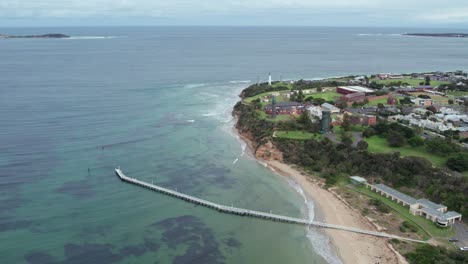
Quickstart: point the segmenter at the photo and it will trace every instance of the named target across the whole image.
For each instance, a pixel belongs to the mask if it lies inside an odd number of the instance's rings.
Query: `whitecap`
[[[211,112],[212,113],[208,113],[202,114],[202,116],[207,117],[215,116],[219,114],[215,113]]]
[[[188,84],[184,86],[184,88],[188,88],[190,89],[194,88],[203,87],[207,85],[208,84],[202,83],[197,83],[195,84]]]
[[[189,123],[194,123],[196,121],[194,120],[185,120]]]
[[[239,158],[236,158],[233,162],[233,164],[236,164],[239,160]]]
[[[229,81],[229,83],[234,84],[246,83],[250,83],[252,81],[248,80],[236,80],[232,81]]]
[[[88,40],[105,39],[122,38],[126,36],[73,36],[68,38],[62,38],[65,40]]]

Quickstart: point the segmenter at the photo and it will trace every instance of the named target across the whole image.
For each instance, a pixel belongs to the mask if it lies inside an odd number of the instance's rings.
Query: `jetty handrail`
[[[230,206],[226,206],[185,194],[166,188],[152,184],[133,178],[131,178],[125,175],[119,167],[115,171],[118,177],[123,181],[143,187],[187,201],[196,204],[217,210],[221,212],[271,220],[289,223],[292,223],[310,226],[340,230],[362,234],[407,241],[421,243],[427,243],[426,241],[418,240],[385,233],[337,225],[297,218],[286,216],[263,212]]]

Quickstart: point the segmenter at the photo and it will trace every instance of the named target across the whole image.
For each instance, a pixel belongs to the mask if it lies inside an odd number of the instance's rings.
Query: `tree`
[[[353,141],[351,137],[348,133],[344,133],[341,135],[341,139],[342,145],[343,143],[346,147],[350,147],[353,143]]]
[[[418,136],[415,136],[413,137],[408,140],[408,144],[412,146],[412,147],[416,147],[424,145],[424,139]]]
[[[435,114],[436,112],[437,114],[437,108],[436,110],[435,106],[431,106],[433,105],[429,106],[426,108],[429,112],[430,111]]]
[[[362,133],[363,136],[367,138],[371,137],[371,136],[375,135],[375,130],[371,127],[369,127],[365,129]]]
[[[405,145],[405,139],[403,135],[399,132],[394,130],[390,130],[388,134],[387,139],[388,142],[391,147],[401,147]]]
[[[458,153],[448,158],[446,164],[450,169],[460,172],[462,172],[468,170],[468,154],[466,153]]]
[[[358,142],[357,147],[360,150],[367,150],[368,148],[368,143],[366,141],[362,140]]]
[[[400,99],[399,101],[401,105],[407,104],[409,104],[407,105],[412,104],[412,102],[410,98],[408,97],[403,98],[405,99]]]
[[[258,98],[254,100],[252,100],[252,106],[255,108],[253,109],[257,109],[257,110],[262,108],[261,100]]]
[[[363,102],[365,103],[363,104],[368,104],[369,102],[368,98],[365,98]]]
[[[322,98],[314,98],[313,100],[313,104],[316,105],[321,105],[326,102],[326,100]]]
[[[315,99],[311,96],[308,97],[303,101],[307,102],[311,102]]]
[[[298,123],[303,125],[305,129],[309,129],[312,123],[309,116],[308,111],[304,110],[304,112],[303,110],[297,120]]]
[[[297,101],[299,102],[303,102],[305,97],[305,95],[304,95],[302,90],[299,90],[297,97]]]
[[[348,114],[344,114],[343,121],[341,127],[342,127],[344,131],[350,131],[351,129],[351,123],[350,118]]]
[[[340,101],[338,105],[338,108],[342,109],[346,109],[348,106],[347,102],[345,101]]]
[[[419,97],[417,98],[427,99],[431,99],[431,97],[429,95],[421,94],[417,96]]]
[[[451,106],[452,105],[454,104],[454,100],[453,99],[449,99],[448,102]]]
[[[360,105],[356,102],[357,101],[353,102],[352,107],[355,108],[356,108]]]
[[[377,109],[384,109],[385,107],[383,103],[378,103],[377,107],[379,108]]]
[[[431,80],[430,76],[426,76],[425,79],[425,85],[431,85]]]

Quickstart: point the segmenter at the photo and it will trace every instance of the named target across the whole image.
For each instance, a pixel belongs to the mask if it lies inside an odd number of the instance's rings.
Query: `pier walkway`
[[[125,175],[119,167],[115,171],[118,177],[123,181],[130,183],[155,191],[184,200],[188,202],[192,203],[216,210],[220,212],[238,215],[264,219],[280,222],[298,224],[308,226],[312,226],[347,231],[367,235],[407,241],[421,243],[428,243],[425,241],[419,240],[397,236],[381,232],[369,231],[356,228],[342,226],[320,222],[285,216],[262,212],[222,205],[205,200],[162,187],[133,178],[131,178]]]

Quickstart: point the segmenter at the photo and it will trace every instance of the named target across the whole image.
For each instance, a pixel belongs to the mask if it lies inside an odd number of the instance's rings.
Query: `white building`
[[[331,112],[332,113],[339,113],[340,111],[340,109],[331,104],[327,103],[323,103],[321,106],[322,110],[326,110]]]

